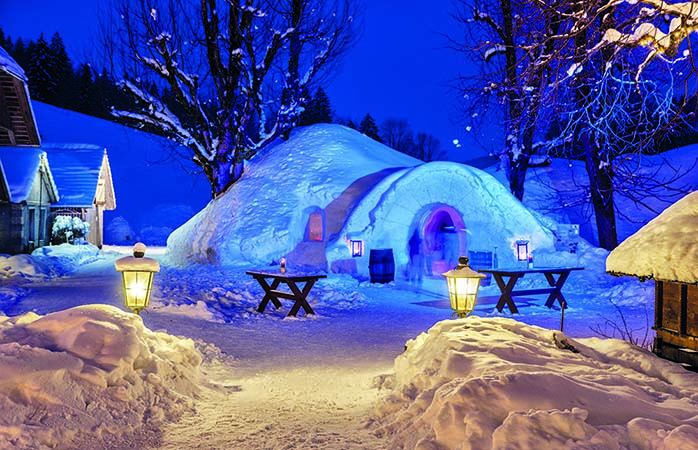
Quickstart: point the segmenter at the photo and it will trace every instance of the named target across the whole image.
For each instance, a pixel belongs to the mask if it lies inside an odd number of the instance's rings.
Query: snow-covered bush
[[[75,243],[75,240],[85,237],[89,232],[89,223],[83,222],[80,218],[62,215],[59,215],[55,217],[52,228],[51,243],[53,244],[70,243]]]

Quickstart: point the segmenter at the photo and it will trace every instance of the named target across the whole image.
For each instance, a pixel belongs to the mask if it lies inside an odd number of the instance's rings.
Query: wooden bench
[[[246,273],[256,279],[266,293],[257,309],[260,313],[264,311],[270,300],[277,310],[282,306],[279,298],[293,300],[294,304],[288,314],[290,316],[296,316],[301,307],[308,314],[316,314],[307,301],[307,296],[316,281],[321,278],[326,278],[325,274],[310,274],[304,273],[260,271],[247,271]],[[281,283],[286,284],[292,292],[288,292],[277,289]],[[297,286],[298,282],[305,283],[302,289]],[[272,279],[271,285],[267,283],[266,279]]]

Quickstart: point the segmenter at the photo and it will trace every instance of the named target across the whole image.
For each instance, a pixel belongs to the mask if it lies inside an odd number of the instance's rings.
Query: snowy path
[[[164,427],[158,449],[351,449],[379,449],[387,447],[387,442],[376,437],[365,426],[374,410],[376,400],[386,393],[374,387],[376,379],[392,372],[394,359],[403,352],[405,342],[430,328],[435,323],[450,317],[443,279],[427,279],[421,287],[400,283],[390,286],[377,286],[334,277],[317,284],[310,296],[318,315],[286,319],[284,310],[255,313],[254,307],[262,294],[261,288],[240,269],[232,270],[194,267],[182,272],[164,266],[156,281],[157,289],[153,305],[140,316],[148,328],[195,339],[203,350],[206,363],[202,366],[208,382],[196,404],[196,412]],[[122,308],[121,278],[113,269],[113,259],[119,256],[109,252],[104,259],[83,267],[72,276],[20,284],[30,292],[6,311],[9,316],[31,311],[43,314],[87,303],[108,303]],[[596,275],[589,273],[571,279],[564,291],[571,306],[566,315],[566,333],[572,337],[594,336],[589,327],[614,313],[607,300],[598,296],[609,288],[599,287]],[[555,329],[559,327],[560,311],[541,306],[542,302],[521,299],[518,320]],[[232,302],[225,322],[207,320],[196,315],[226,298]],[[498,314],[491,304],[478,305],[476,313],[483,316],[512,316],[508,313]],[[644,309],[632,308],[628,312],[632,327],[639,323]],[[485,297],[498,294],[494,286],[482,290]],[[175,306],[167,310],[167,301]]]

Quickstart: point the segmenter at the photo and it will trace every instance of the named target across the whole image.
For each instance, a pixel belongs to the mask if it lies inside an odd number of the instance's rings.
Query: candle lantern
[[[481,280],[487,276],[475,271],[470,268],[468,264],[469,260],[467,257],[459,257],[459,263],[456,268],[442,274],[447,280],[450,301],[451,307],[454,311],[453,316],[461,317],[467,317],[474,309],[477,296]]]
[[[529,249],[528,251],[529,240],[517,240],[516,242],[517,260],[526,262],[528,261]]]
[[[121,272],[123,282],[125,298],[125,306],[137,314],[147,307],[150,295],[154,273],[160,271],[160,265],[156,260],[144,256],[146,247],[143,243],[137,243],[133,249],[133,256],[125,257],[119,259],[115,261],[115,265],[116,271]]]
[[[359,257],[363,256],[364,250],[364,241],[362,240],[350,240],[350,245],[351,253],[352,257]]]

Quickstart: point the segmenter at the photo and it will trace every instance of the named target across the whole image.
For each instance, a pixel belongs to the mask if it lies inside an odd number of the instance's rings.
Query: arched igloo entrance
[[[467,243],[465,223],[459,212],[450,206],[442,204],[428,206],[423,214],[419,225],[420,233],[424,242],[425,256],[428,271],[432,274],[439,274],[456,267],[459,256],[467,253]]]

